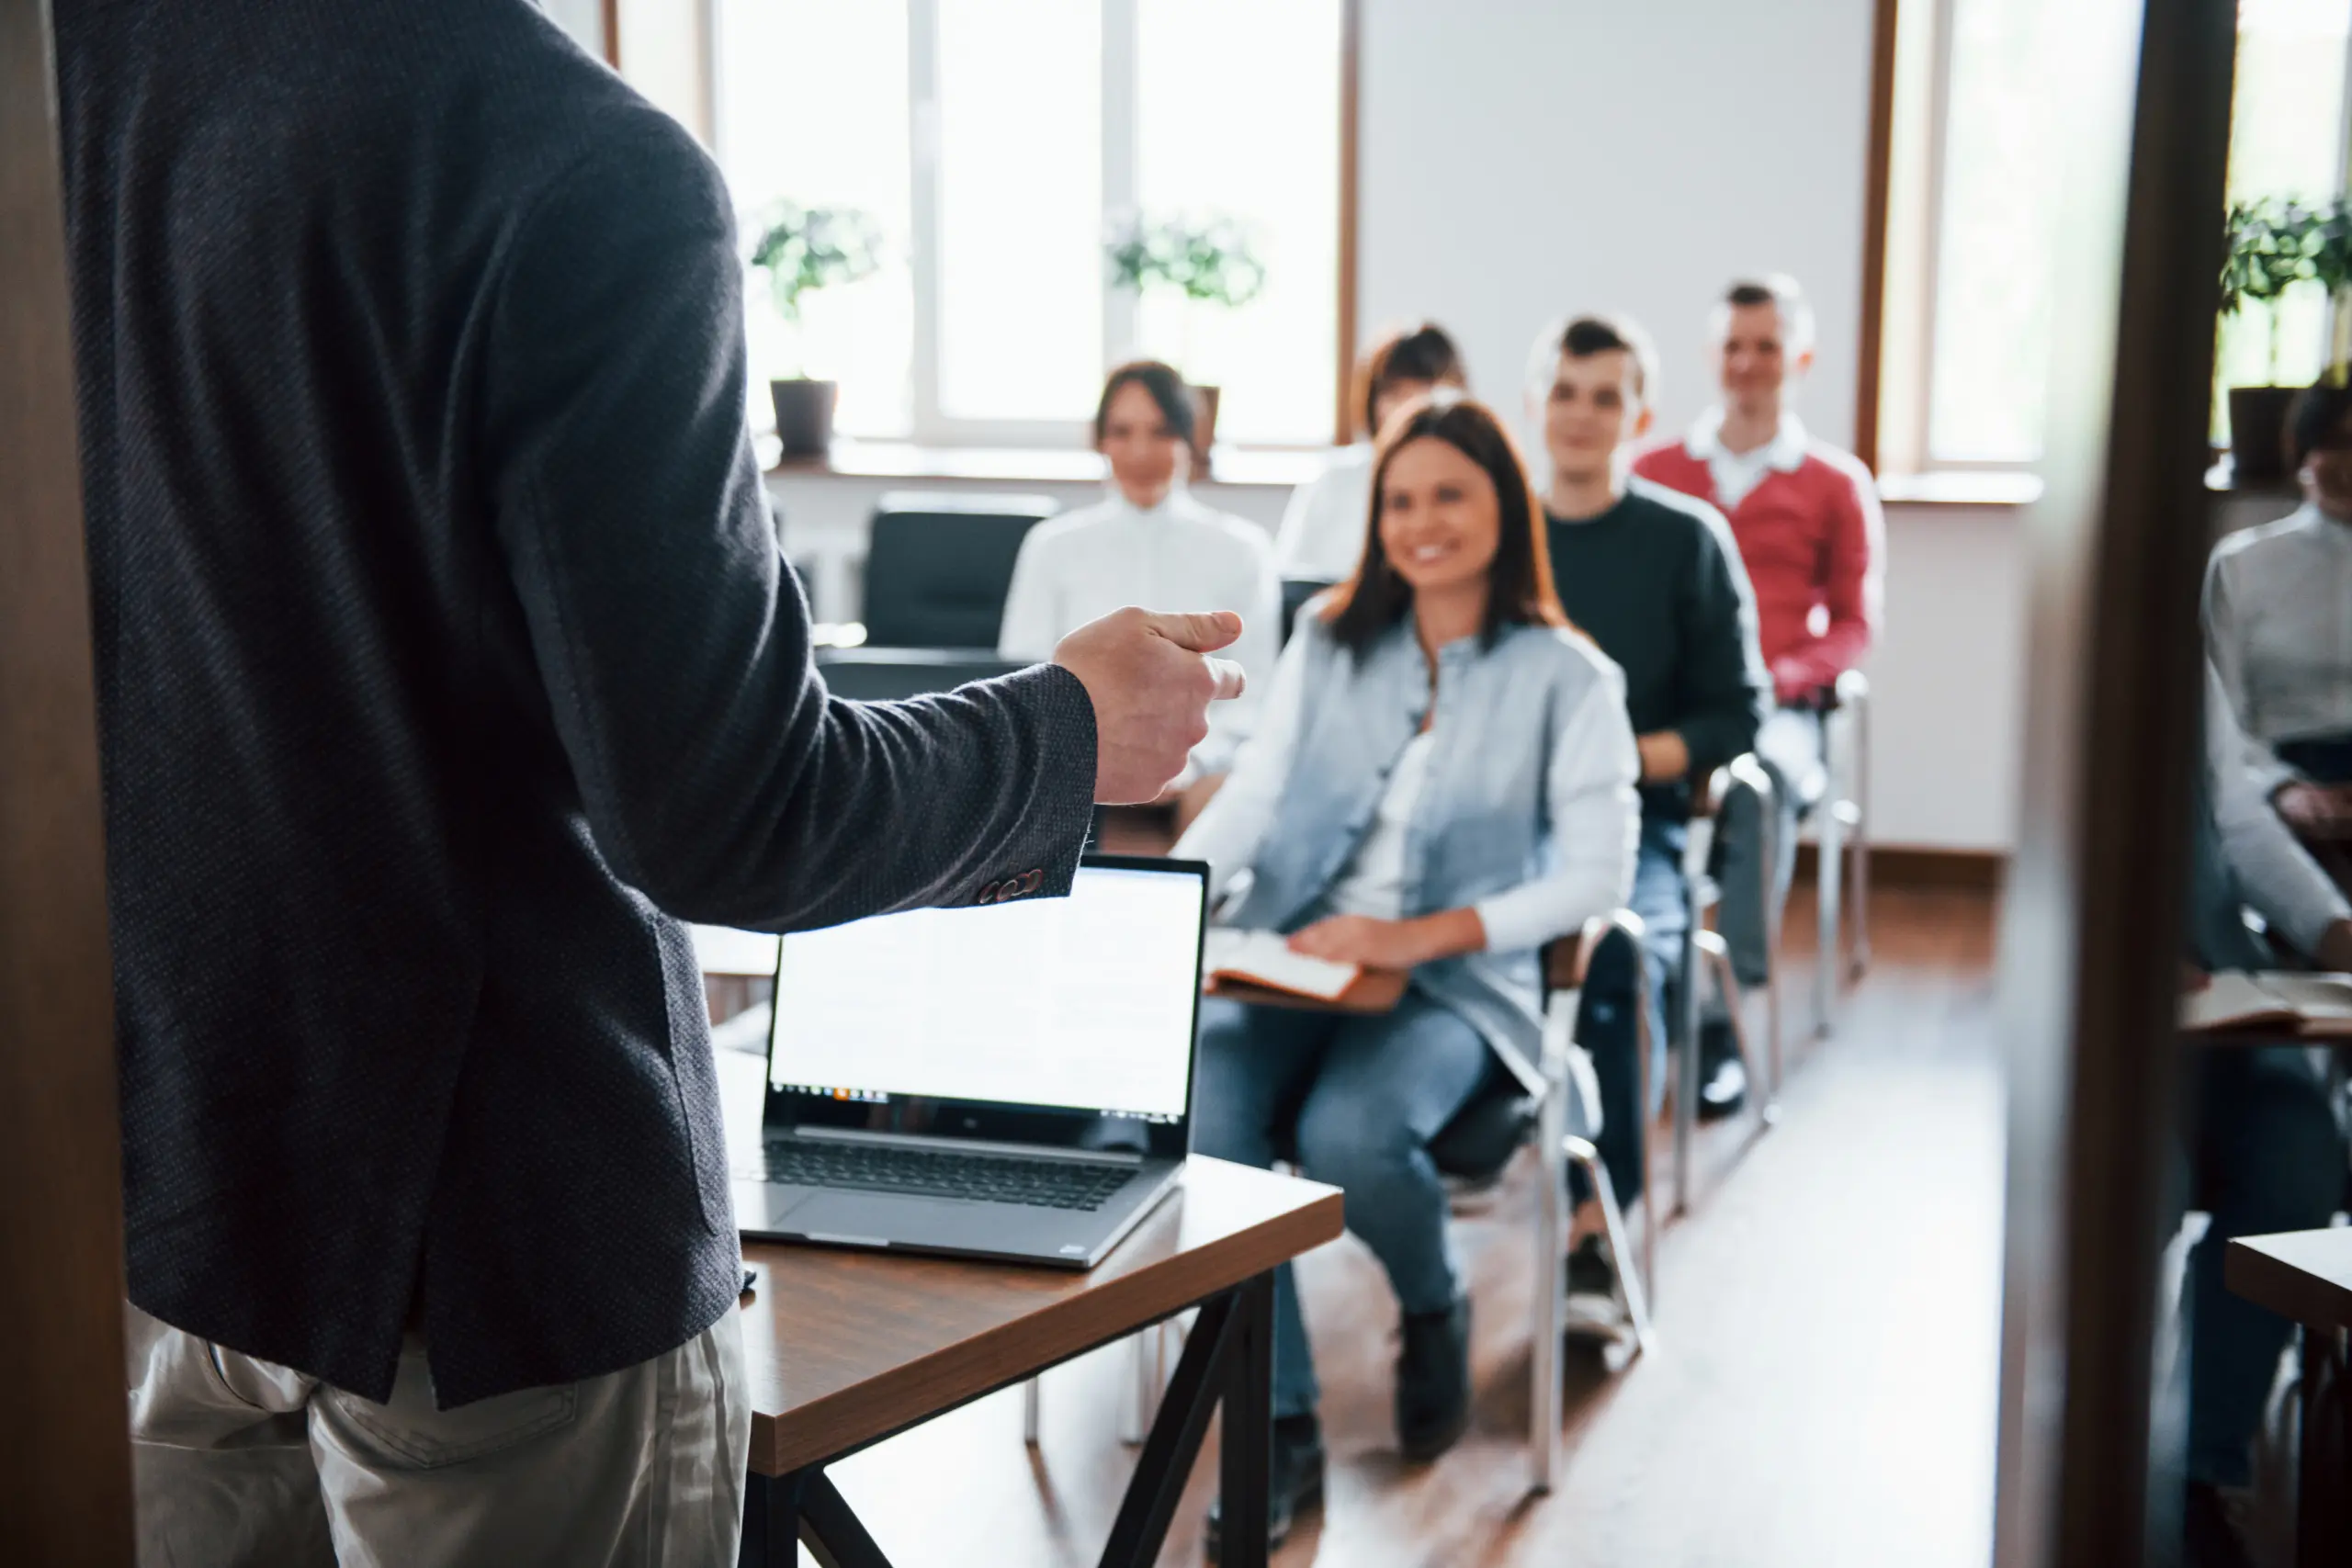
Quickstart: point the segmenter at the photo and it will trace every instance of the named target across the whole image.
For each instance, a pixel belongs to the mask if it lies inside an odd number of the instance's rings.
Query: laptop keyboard
[[[877,1145],[840,1145],[794,1141],[771,1144],[765,1148],[765,1167],[755,1178],[774,1183],[868,1190],[901,1194],[1003,1202],[1073,1211],[1095,1211],[1132,1178],[1132,1168],[1069,1161],[933,1152]]]

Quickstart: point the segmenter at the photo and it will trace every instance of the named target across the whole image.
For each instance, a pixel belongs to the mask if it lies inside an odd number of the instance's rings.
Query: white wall
[[[1708,399],[1703,342],[1707,309],[1734,276],[1781,269],[1801,278],[1821,315],[1820,368],[1804,398],[1804,413],[1825,437],[1843,442],[1852,434],[1872,3],[1856,0],[1363,0],[1359,255],[1363,326],[1426,314],[1458,333],[1481,393],[1515,409],[1528,347],[1545,320],[1574,310],[1628,311],[1657,337],[1665,369],[1661,412],[1671,425],[1686,422]]]

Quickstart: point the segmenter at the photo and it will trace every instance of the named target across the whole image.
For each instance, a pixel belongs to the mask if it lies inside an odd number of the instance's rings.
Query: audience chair
[[[1282,599],[1280,637],[1282,645],[1286,648],[1299,612],[1313,597],[1334,585],[1331,581],[1320,579],[1284,578],[1281,585]]]
[[[1655,1224],[1645,1224],[1638,1279],[1631,1269],[1626,1223],[1595,1144],[1567,1131],[1568,1100],[1579,1077],[1589,1084],[1589,1062],[1579,1070],[1574,1035],[1587,975],[1606,942],[1624,942],[1637,977],[1645,962],[1640,918],[1625,909],[1590,920],[1576,941],[1554,942],[1544,953],[1543,1092],[1531,1094],[1509,1071],[1498,1071],[1430,1144],[1432,1160],[1450,1180],[1475,1186],[1492,1185],[1523,1147],[1533,1145],[1539,1164],[1532,1251],[1535,1270],[1531,1355],[1530,1488],[1538,1494],[1551,1491],[1558,1474],[1560,1438],[1560,1342],[1565,1325],[1566,1176],[1571,1163],[1582,1168],[1600,1202],[1616,1282],[1615,1302],[1630,1328],[1636,1354],[1651,1348],[1650,1289],[1655,1278]],[[1182,1325],[1171,1319],[1128,1339],[1128,1389],[1122,1414],[1122,1440],[1139,1443],[1149,1426],[1168,1375],[1170,1337],[1182,1339]],[[1032,1377],[1023,1390],[1023,1440],[1037,1442],[1041,1414],[1040,1384]],[[1648,1101],[1648,1012],[1637,996],[1634,999],[1643,1104]]]
[[[944,692],[973,681],[994,678],[1024,667],[1018,661],[999,659],[988,649],[926,649],[862,647],[854,649],[818,649],[816,666],[832,695],[861,701],[888,701]]]
[[[1028,530],[1057,509],[1051,497],[1024,494],[965,494],[910,491],[882,495],[873,516],[864,572],[862,617],[868,647],[994,649],[997,645],[1015,559]]]
[[[1692,1148],[1701,1069],[1700,1039],[1706,975],[1713,973],[1720,988],[1735,1044],[1746,1072],[1759,1132],[1777,1122],[1783,1055],[1779,971],[1780,914],[1768,891],[1765,926],[1769,961],[1766,990],[1770,1076],[1762,1076],[1747,1036],[1741,991],[1723,937],[1704,926],[1704,914],[1721,901],[1722,890],[1712,871],[1716,828],[1733,789],[1744,790],[1756,796],[1760,863],[1768,868],[1775,863],[1777,821],[1772,778],[1753,753],[1740,756],[1711,775],[1690,824],[1684,861],[1688,902],[1677,1010],[1674,1080],[1674,1215],[1689,1213],[1693,1165]]]
[[[1870,728],[1870,687],[1860,671],[1843,671],[1826,697],[1823,712],[1830,787],[1819,821],[1817,876],[1818,951],[1815,977],[1815,1005],[1817,1033],[1826,1037],[1833,1029],[1835,1005],[1843,984],[1861,977],[1870,961],[1868,909],[1870,873],[1868,827]],[[1843,900],[1851,899],[1853,939],[1849,955],[1844,941]]]
[[[1568,1100],[1577,1077],[1590,1084],[1589,1061],[1579,1063],[1575,1033],[1585,983],[1594,959],[1609,942],[1626,943],[1637,987],[1644,973],[1643,927],[1636,914],[1624,909],[1590,920],[1576,942],[1555,942],[1544,953],[1543,1094],[1530,1095],[1512,1074],[1499,1071],[1430,1143],[1430,1156],[1442,1174],[1471,1184],[1496,1180],[1521,1146],[1533,1143],[1539,1164],[1532,1241],[1534,1278],[1530,1363],[1530,1491],[1543,1495],[1554,1489],[1559,1470],[1561,1377],[1559,1359],[1566,1306],[1563,1271],[1566,1250],[1566,1167],[1581,1168],[1599,1201],[1615,1281],[1615,1302],[1630,1327],[1636,1354],[1651,1348],[1650,1304],[1655,1278],[1656,1224],[1646,1224],[1637,1276],[1622,1209],[1595,1144],[1567,1131]],[[1634,998],[1641,1103],[1647,1107],[1649,1053],[1646,1001],[1637,991]]]

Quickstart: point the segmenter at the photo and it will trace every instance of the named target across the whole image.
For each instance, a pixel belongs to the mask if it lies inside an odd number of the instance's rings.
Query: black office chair
[[[1334,585],[1329,581],[1318,579],[1286,578],[1282,581],[1281,642],[1287,646],[1297,615],[1306,603],[1318,593]]]
[[[863,701],[889,701],[944,692],[973,681],[994,678],[1025,667],[1021,661],[999,659],[990,648],[863,648],[818,649],[816,656],[817,668],[833,696]]]
[[[1028,530],[1057,509],[1050,497],[907,491],[883,494],[873,516],[864,572],[862,620],[869,648],[993,649],[997,643],[1015,560]]]

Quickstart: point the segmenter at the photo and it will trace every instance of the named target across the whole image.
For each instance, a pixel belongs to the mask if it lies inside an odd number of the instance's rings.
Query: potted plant
[[[756,236],[748,263],[752,271],[766,274],[770,297],[787,331],[796,362],[787,367],[800,374],[770,381],[778,437],[786,457],[823,456],[830,449],[838,382],[808,378],[799,358],[803,301],[811,292],[860,281],[880,269],[882,243],[878,226],[868,214],[853,208],[804,207],[787,200],[778,204]]]
[[[1159,288],[1182,296],[1179,367],[1185,371],[1198,412],[1195,473],[1205,471],[1206,455],[1213,442],[1220,389],[1191,381],[1193,314],[1199,308],[1238,309],[1257,298],[1265,284],[1265,270],[1248,226],[1229,216],[1212,214],[1195,218],[1174,216],[1148,220],[1137,213],[1113,224],[1104,243],[1112,286],[1129,289],[1141,296]]]
[[[2228,247],[2222,280],[2222,310],[2224,316],[2240,314],[2251,306],[2261,306],[2267,317],[2268,385],[2228,389],[2233,474],[2238,484],[2273,482],[2286,476],[2285,422],[2295,389],[2277,386],[2280,333],[2279,301],[2297,285],[2320,281],[2319,254],[2332,214],[2287,198],[2273,197],[2233,204],[2228,213]],[[2330,263],[2335,266],[2346,251],[2339,238]],[[2332,216],[2340,234],[2344,217],[2340,201]],[[2338,284],[2352,284],[2351,275]]]

